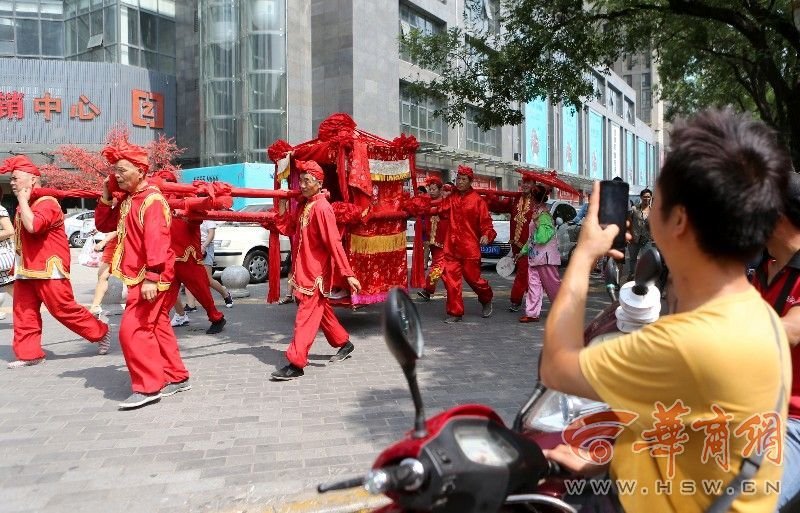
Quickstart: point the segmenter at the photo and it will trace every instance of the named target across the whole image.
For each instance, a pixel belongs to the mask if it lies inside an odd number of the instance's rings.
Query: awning
[[[551,171],[551,169],[543,168],[516,161],[505,160],[499,157],[471,151],[434,143],[421,142],[417,154],[417,165],[424,168],[426,157],[433,157],[449,163],[446,167],[454,169],[459,164],[464,164],[473,167],[476,173],[487,175],[492,173],[483,172],[475,166],[483,166],[485,170],[493,169],[502,173],[512,179],[516,174],[515,169],[525,169],[533,171]],[[577,189],[585,191],[591,191],[593,180],[587,177],[563,172],[556,170],[559,177]]]

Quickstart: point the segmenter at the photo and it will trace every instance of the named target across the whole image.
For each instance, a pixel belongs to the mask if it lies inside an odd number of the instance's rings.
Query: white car
[[[245,267],[250,273],[252,283],[262,283],[268,278],[269,231],[255,223],[229,222],[219,222],[216,228],[214,244],[215,248],[214,265],[214,270],[221,270],[226,267],[238,265]],[[281,274],[289,272],[290,262],[290,243],[289,238],[281,235],[280,240],[281,264]],[[240,212],[257,212],[266,211],[272,208],[272,204],[252,204],[243,208]]]
[[[86,222],[90,223],[93,230],[94,222],[94,210],[87,210],[70,213],[64,216],[64,229],[71,247],[82,247],[85,239],[81,233],[85,228],[84,223]]]

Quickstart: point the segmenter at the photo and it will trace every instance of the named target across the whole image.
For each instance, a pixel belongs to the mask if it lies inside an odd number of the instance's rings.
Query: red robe
[[[105,232],[117,230],[118,244],[111,266],[112,272],[128,286],[128,296],[120,327],[119,338],[124,357],[131,376],[133,392],[153,393],[162,389],[166,384],[178,382],[188,379],[189,374],[182,362],[174,332],[170,326],[168,314],[177,296],[177,287],[170,288],[174,273],[174,254],[171,247],[170,232],[171,213],[167,203],[156,186],[145,186],[144,188],[128,195],[115,208],[101,199],[96,209],[95,220],[98,230]],[[145,279],[156,283],[158,292],[154,301],[146,301],[141,294],[141,286]]]
[[[308,364],[308,354],[320,327],[329,344],[336,348],[344,346],[349,340],[349,335],[336,318],[327,297],[334,282],[334,271],[345,277],[354,276],[342,245],[333,209],[324,194],[320,193],[307,200],[299,209],[299,219],[287,212],[277,218],[276,225],[279,232],[288,236],[297,235],[297,242],[293,247],[291,284],[299,303],[295,321],[294,337],[286,353],[288,361],[296,367],[303,368]]]
[[[13,321],[13,350],[18,360],[33,360],[46,356],[41,347],[42,321],[40,312],[42,303],[56,319],[75,333],[92,342],[99,342],[108,333],[108,326],[94,317],[90,312],[75,301],[69,278],[70,256],[68,243],[63,224],[64,217],[57,199],[49,196],[43,196],[33,201],[30,206],[34,216],[33,233],[24,228],[19,210],[15,217],[15,238],[17,258],[16,272],[19,277],[14,284]],[[60,275],[54,276],[56,269]]]
[[[518,254],[529,238],[529,228],[534,210],[534,202],[530,195],[524,195],[514,198],[495,199],[491,201],[490,205],[493,212],[502,213],[510,213],[510,244],[514,255]],[[516,272],[510,295],[510,302],[515,305],[520,305],[528,287],[528,263],[526,258],[519,258],[516,263]]]
[[[217,309],[210,291],[210,284],[203,260],[202,250],[200,248],[200,221],[189,221],[173,216],[170,227],[172,250],[176,256],[174,280],[170,289],[174,289],[176,301],[180,286],[184,284],[207,313],[208,319],[212,322],[217,322],[225,316]]]
[[[444,247],[446,253],[458,259],[481,259],[479,239],[485,235],[490,243],[497,235],[493,227],[492,220],[486,203],[474,189],[470,189],[464,193],[455,191],[443,201],[440,210],[447,219],[447,234]]]
[[[427,225],[432,263],[427,275],[424,289],[430,296],[434,293],[439,280],[444,272],[444,245],[447,238],[447,229],[448,223],[446,219],[442,219],[440,215],[433,215],[428,218]]]
[[[497,236],[486,203],[475,190],[470,189],[464,193],[455,191],[442,202],[441,210],[448,222],[447,235],[445,243],[444,270],[443,278],[447,294],[446,310],[449,316],[460,317],[464,314],[462,294],[462,277],[476,293],[481,304],[486,304],[492,301],[493,293],[488,281],[480,275],[481,258],[479,239],[485,235],[490,243]]]

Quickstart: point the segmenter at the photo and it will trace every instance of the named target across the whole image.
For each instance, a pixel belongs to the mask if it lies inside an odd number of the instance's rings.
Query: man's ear
[[[689,230],[690,223],[686,209],[683,205],[677,205],[673,207],[669,217],[669,224],[675,236],[684,236]]]

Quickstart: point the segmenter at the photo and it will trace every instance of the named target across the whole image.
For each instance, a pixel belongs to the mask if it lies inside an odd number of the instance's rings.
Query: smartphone
[[[624,251],[626,243],[626,224],[628,213],[629,184],[622,181],[618,181],[602,180],[600,186],[599,223],[603,226],[614,224],[618,225],[619,231],[613,242],[612,249]]]

